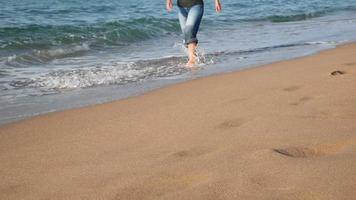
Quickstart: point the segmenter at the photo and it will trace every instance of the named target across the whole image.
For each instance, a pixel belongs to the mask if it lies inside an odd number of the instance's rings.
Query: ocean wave
[[[343,7],[329,8],[319,9],[321,10],[303,12],[299,11],[295,13],[278,14],[274,15],[270,15],[258,20],[265,20],[276,23],[288,22],[299,21],[310,20],[308,19],[316,18],[332,14],[337,12],[346,11],[356,11],[356,7],[349,6],[351,7]]]
[[[322,5],[306,7],[308,6],[296,6],[289,9],[287,5],[285,9],[280,5],[270,5],[270,6],[266,4],[253,6],[253,4],[245,3],[241,2],[239,3],[232,3],[225,6],[232,6],[235,8],[228,8],[228,14],[215,21],[211,19],[206,19],[203,23],[212,24],[219,26],[229,25],[244,22],[250,23],[259,22],[267,22],[278,23],[308,20],[338,13],[347,12],[356,12],[356,5],[349,5],[335,6],[335,7],[327,5],[321,6]],[[279,4],[276,1],[275,4]]]
[[[27,53],[22,54],[18,55],[12,55],[7,57],[5,61],[6,66],[17,67],[27,67],[32,65],[43,64],[47,63],[53,60],[58,59],[77,56],[85,52],[90,50],[90,48],[89,44],[85,43],[81,44],[75,45],[69,45],[61,47],[54,48],[46,50],[34,50]]]
[[[0,50],[10,51],[19,50],[37,50],[48,49],[64,45],[76,45],[84,43],[91,44],[98,47],[102,47],[106,45],[122,45],[138,41],[165,36],[173,33],[180,34],[180,29],[178,20],[174,18],[154,17],[151,16],[132,19],[118,20],[114,20],[106,22],[89,24],[85,23],[61,25],[32,24],[17,26],[0,27]],[[306,20],[330,14],[341,11],[356,11],[356,6],[352,6],[330,7],[325,6],[315,9],[299,9],[287,12],[287,9],[276,10],[257,14],[252,14],[249,12],[254,12],[259,13],[251,8],[246,8],[246,13],[236,13],[230,12],[234,16],[215,18],[204,18],[204,26],[216,25],[220,26],[231,25],[231,23],[263,21],[268,21],[276,23]],[[229,6],[241,9],[246,4],[240,3],[234,3]]]
[[[19,63],[36,63],[44,61],[50,61],[62,56],[67,57],[76,56],[79,51],[74,49],[79,46],[87,45],[84,51],[95,48],[103,49],[111,45],[117,46],[127,45],[130,43],[165,36],[172,34],[180,34],[180,29],[178,20],[174,18],[154,17],[144,17],[140,18],[120,20],[116,20],[103,23],[85,24],[51,25],[37,24],[9,27],[0,27],[0,50],[1,60],[5,57],[9,58],[9,64],[17,65]],[[234,23],[267,21],[277,23],[306,20],[340,11],[356,11],[356,6],[345,6],[332,8],[328,7],[323,8],[319,8],[314,11],[306,11],[296,10],[292,12],[280,12],[274,11],[263,13],[264,16],[258,15],[235,15],[230,18],[205,18],[203,25],[207,27],[212,25],[222,27]],[[235,7],[241,7],[249,5],[240,3],[230,4]],[[12,62],[14,54],[16,56],[15,63]]]
[[[175,77],[183,74],[189,70],[184,66],[186,62],[186,56],[178,57],[173,56],[171,57],[167,57],[155,59],[143,60],[139,60],[125,63],[119,62],[114,62],[98,66],[82,67],[83,68],[57,70],[40,74],[36,74],[31,77],[19,77],[6,84],[6,89],[17,90],[28,89],[41,91],[41,93],[51,93],[54,91],[60,92],[61,91],[107,85],[123,85],[129,83],[134,83],[147,80],[171,77]],[[207,55],[199,54],[199,66],[213,63],[214,56],[213,54]]]
[[[44,91],[63,90],[92,87],[96,86],[116,84],[120,85],[133,82],[139,82],[143,80],[160,77],[175,76],[183,73],[186,68],[182,67],[185,61],[184,57],[168,57],[170,58],[165,58],[153,60],[145,60],[127,63],[113,63],[109,65],[96,66],[85,68],[66,70],[61,70],[45,73],[39,76],[31,78],[23,78],[14,80],[8,84],[12,89],[35,88],[40,89]]]
[[[84,43],[80,45],[70,46],[67,48],[58,48],[47,50],[39,50],[34,53],[40,57],[42,57],[51,59],[54,58],[59,58],[64,57],[68,55],[72,55],[79,52],[88,51],[90,48],[88,44],[86,43]]]
[[[164,18],[147,17],[127,20],[120,20],[103,23],[76,25],[78,24],[68,25],[42,25],[34,24],[17,27],[0,27],[0,50],[30,50],[37,49],[37,50],[53,48],[55,46],[68,45],[82,43],[89,43],[96,46],[125,44],[131,42],[140,41],[154,37],[166,35],[175,32],[179,31],[179,25],[177,20]]]
[[[127,20],[113,21],[105,23],[100,23],[88,25],[64,25],[59,26],[45,25],[31,25],[20,27],[10,27],[0,28],[0,61],[9,66],[16,67],[26,67],[35,64],[41,64],[49,62],[55,59],[70,57],[80,56],[85,52],[94,49],[104,49],[110,46],[126,46],[130,43],[145,40],[170,34],[179,30],[179,26],[177,20],[149,17]]]
[[[300,21],[306,20],[322,16],[323,14],[323,12],[316,12],[312,13],[307,13],[292,15],[275,15],[267,17],[266,19],[269,21],[277,23],[285,22]]]
[[[126,63],[118,62],[114,62],[99,66],[84,67],[71,69],[65,69],[48,72],[29,78],[24,77],[15,79],[8,83],[8,89],[18,89],[31,88],[49,92],[91,87],[114,84],[119,85],[130,83],[143,81],[149,79],[169,78],[184,74],[187,70],[184,66],[187,57],[183,56],[181,57],[169,57],[145,60],[139,60]],[[204,65],[219,62],[219,58],[226,56],[233,56],[241,59],[245,59],[249,56],[254,54],[278,49],[314,45],[333,44],[327,42],[319,41],[314,42],[305,42],[286,44],[234,51],[225,51],[209,53],[206,54],[201,52],[198,59],[201,63],[199,64]]]

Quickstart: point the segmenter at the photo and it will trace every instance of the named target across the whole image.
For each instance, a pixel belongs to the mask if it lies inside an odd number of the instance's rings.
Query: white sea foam
[[[48,50],[40,50],[36,51],[36,54],[39,56],[45,56],[53,58],[60,57],[72,54],[83,51],[87,51],[90,50],[89,44],[85,43],[82,44],[73,46],[72,46],[65,48],[56,48]]]
[[[58,90],[69,89],[84,88],[102,85],[123,84],[133,82],[139,82],[147,79],[151,79],[161,77],[167,77],[179,75],[184,73],[185,69],[179,66],[180,58],[166,58],[166,59],[146,61],[141,61],[125,63],[113,63],[112,65],[96,66],[85,68],[66,70],[60,70],[42,74],[39,76],[28,79],[25,81],[15,83],[20,87],[25,87],[36,88],[44,90]]]
[[[18,57],[15,55],[11,55],[13,56],[8,56],[7,58],[7,62],[10,62],[16,59]]]
[[[311,45],[334,45],[338,43],[335,41],[313,41],[311,42],[307,42],[304,44]]]

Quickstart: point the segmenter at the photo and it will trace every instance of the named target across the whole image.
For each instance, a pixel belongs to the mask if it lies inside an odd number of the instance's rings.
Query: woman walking
[[[201,21],[204,11],[204,4],[203,0],[177,0],[178,10],[178,16],[180,24],[184,37],[184,43],[188,50],[188,58],[187,67],[193,67],[196,63],[196,49],[198,42],[197,35]],[[215,9],[218,14],[220,12],[221,8],[220,0],[215,0]],[[172,0],[166,0],[166,9],[171,12],[172,9]]]

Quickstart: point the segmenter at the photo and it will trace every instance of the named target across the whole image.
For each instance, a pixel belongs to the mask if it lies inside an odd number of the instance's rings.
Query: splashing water
[[[213,64],[215,63],[214,60],[214,56],[205,56],[208,54],[206,54],[204,49],[198,46],[196,49],[196,61],[199,67],[200,66],[201,66]]]
[[[215,63],[214,58],[216,57],[209,55],[211,56],[207,56],[207,54],[205,51],[205,49],[198,45],[195,51],[196,59],[196,65],[200,67],[207,65],[213,64]],[[178,47],[180,48],[181,52],[187,55],[187,62],[188,60],[188,50],[184,44],[180,43],[175,43],[174,46],[175,48]]]

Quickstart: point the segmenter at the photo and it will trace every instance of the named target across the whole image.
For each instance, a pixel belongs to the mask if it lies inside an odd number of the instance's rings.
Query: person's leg
[[[182,7],[178,7],[178,17],[181,29],[183,34],[184,34],[185,30],[184,32],[186,25],[186,23],[188,15],[188,9]]]
[[[195,65],[196,63],[196,51],[197,43],[195,42],[191,42],[193,43],[189,43],[187,46],[188,50],[188,59],[187,66],[190,67]]]
[[[196,47],[198,42],[197,37],[197,35],[202,18],[204,11],[204,6],[202,5],[195,5],[189,9],[184,30],[185,40],[185,44],[187,45],[188,49],[188,54],[189,60],[187,64],[189,66],[191,66],[195,64],[196,60]]]
[[[187,39],[185,32],[186,32],[185,27],[186,29],[186,25],[189,9],[190,8],[178,7],[179,11],[178,9],[178,16],[181,29],[184,36],[184,43],[187,48],[188,48],[188,53],[189,51],[190,53],[188,44],[186,44],[186,37]],[[187,55],[190,57],[192,56]]]

